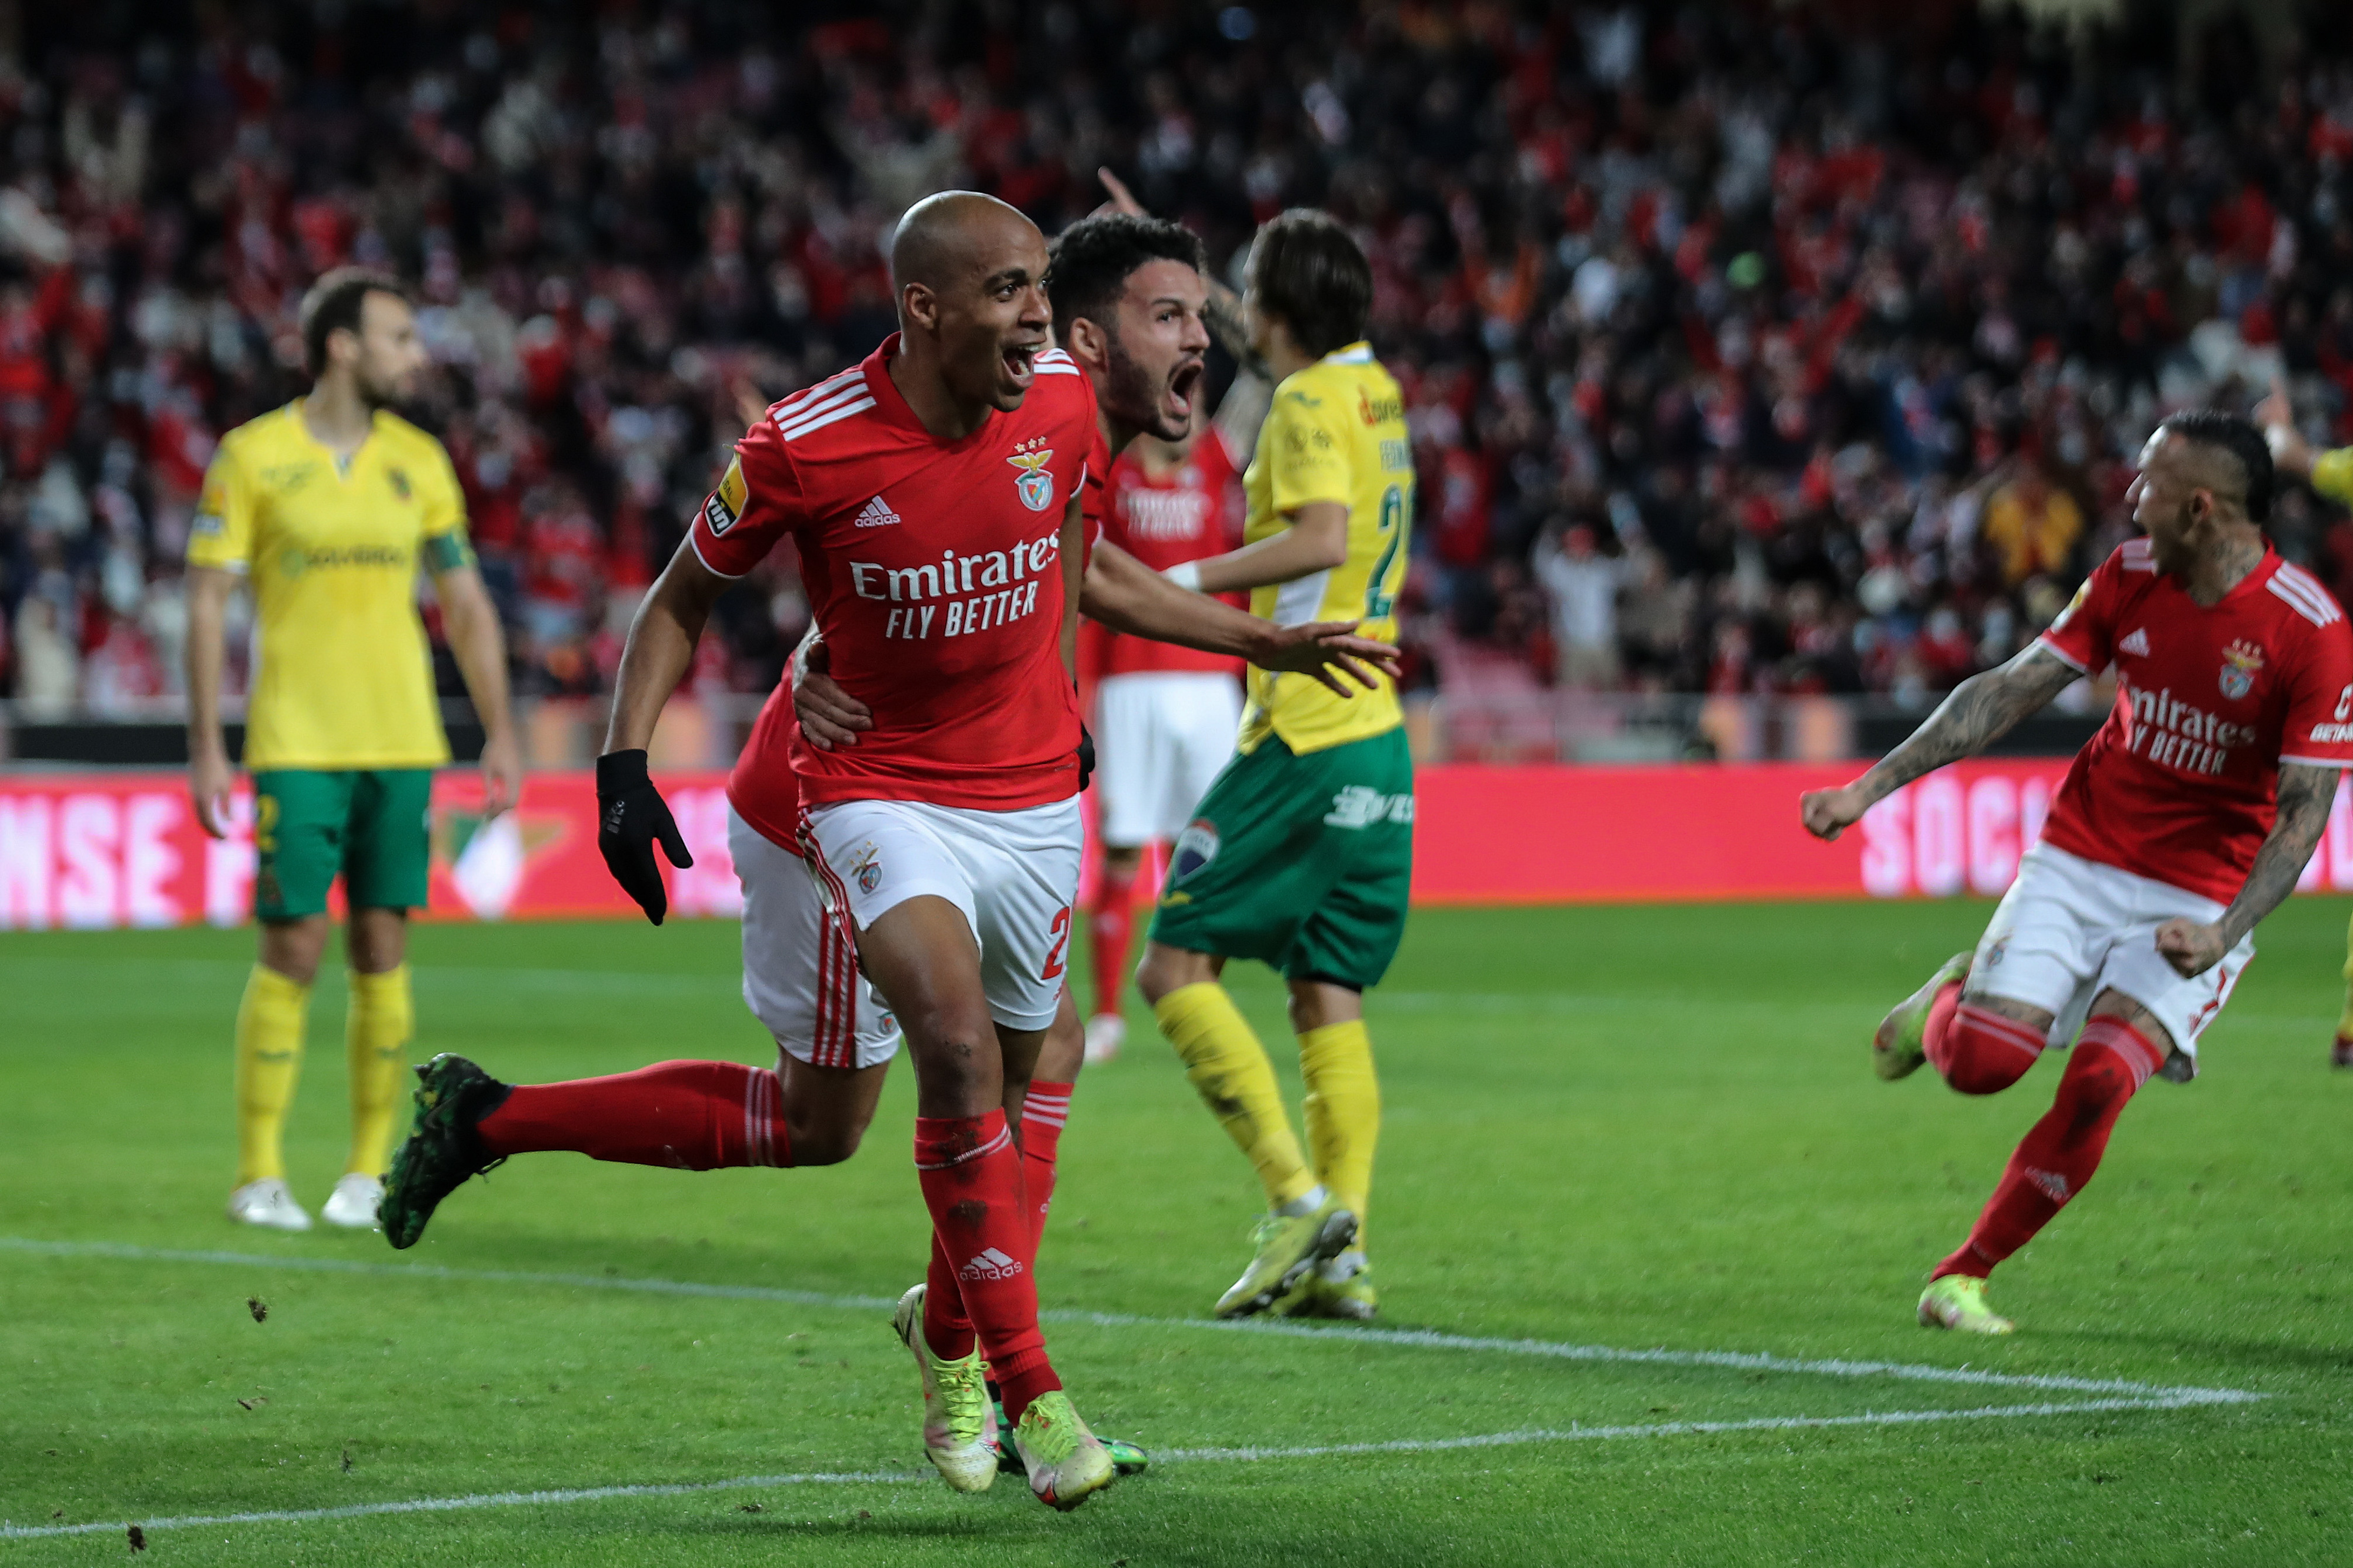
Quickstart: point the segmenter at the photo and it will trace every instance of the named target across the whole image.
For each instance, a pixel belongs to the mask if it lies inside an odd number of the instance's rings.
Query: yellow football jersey
[[[378,412],[369,436],[343,468],[304,426],[299,400],[229,432],[207,472],[186,555],[190,564],[248,574],[257,606],[257,667],[248,709],[244,762],[250,770],[432,767],[450,760],[436,700],[428,642],[416,603],[419,564],[438,572],[470,563],[461,491],[446,453],[437,439],[393,414]]]
[[[1285,626],[1329,620],[1360,619],[1360,636],[1395,641],[1394,603],[1405,576],[1415,479],[1400,388],[1360,342],[1287,377],[1276,390],[1244,480],[1248,510],[1244,541],[1253,543],[1291,526],[1290,514],[1309,502],[1338,502],[1348,507],[1347,557],[1342,564],[1292,582],[1252,590],[1251,613]],[[1393,681],[1380,676],[1378,689],[1342,700],[1306,674],[1269,672],[1251,667],[1248,671],[1248,704],[1239,739],[1240,750],[1250,752],[1271,732],[1296,752],[1312,752],[1387,732],[1403,721]]]

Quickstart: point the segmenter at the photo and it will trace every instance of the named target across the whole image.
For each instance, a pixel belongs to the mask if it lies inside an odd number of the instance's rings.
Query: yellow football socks
[[[1261,1042],[1220,984],[1206,981],[1179,988],[1164,996],[1154,1008],[1161,1031],[1176,1050],[1198,1093],[1257,1169],[1271,1208],[1279,1209],[1314,1190],[1317,1185],[1290,1127],[1270,1061]]]
[[[1380,1116],[1380,1100],[1368,1032],[1361,1019],[1329,1025],[1298,1036],[1305,1089],[1303,1111],[1308,1142],[1317,1175],[1358,1221],[1358,1247],[1362,1247]]]
[[[2353,922],[2348,922],[2348,955],[2342,973],[2347,984],[2346,1004],[2337,1027],[2337,1036],[2342,1038],[2353,1038]]]
[[[310,988],[259,963],[252,969],[237,1017],[235,1081],[239,1152],[237,1184],[268,1177],[283,1177],[282,1126],[295,1090],[302,1053]]]
[[[352,1120],[352,1143],[346,1173],[379,1177],[385,1173],[400,1103],[403,1071],[415,1025],[409,968],[406,963],[378,973],[351,973],[346,1045]]]

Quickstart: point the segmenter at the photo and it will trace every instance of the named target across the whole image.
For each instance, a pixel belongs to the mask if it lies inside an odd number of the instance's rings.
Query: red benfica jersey
[[[1240,514],[1236,502],[1240,479],[1218,429],[1205,428],[1180,467],[1158,479],[1150,477],[1133,447],[1111,467],[1105,487],[1103,537],[1155,571],[1225,552],[1240,543]],[[1145,672],[1208,672],[1240,676],[1241,660],[1116,633],[1108,637],[1101,673],[1105,677]]]
[[[2043,838],[2063,850],[2226,903],[2236,897],[2275,818],[2277,771],[2282,763],[2338,767],[2353,763],[2353,634],[2337,603],[2312,575],[2268,551],[2261,564],[2212,607],[2200,606],[2176,580],[2158,571],[2146,538],[2124,543],[2095,571],[2040,645],[2087,674],[2116,666],[2118,697],[2105,725],[2075,758],[2043,829]]]
[[[772,842],[798,857],[798,828],[801,803],[800,786],[790,764],[791,747],[799,741],[799,730],[792,697],[793,671],[788,661],[780,682],[765,703],[728,778],[726,791],[729,801],[746,824]]]
[[[900,343],[895,333],[860,366],[777,404],[737,445],[735,458],[688,534],[704,565],[726,577],[746,574],[786,532],[796,537],[813,614],[830,649],[833,679],[873,712],[873,726],[852,746],[820,752],[776,726],[805,800],[899,799],[1006,812],[1065,800],[1077,792],[1078,712],[1071,679],[1060,657],[1062,516],[1084,473],[1096,418],[1088,381],[1064,353],[1048,349],[1035,359],[1036,379],[1018,410],[995,413],[970,437],[944,442],[926,432],[891,380],[888,366]]]

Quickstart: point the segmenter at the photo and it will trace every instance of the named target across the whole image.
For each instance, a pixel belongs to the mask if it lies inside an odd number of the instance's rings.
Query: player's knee
[[[1215,979],[1215,972],[1206,956],[1156,943],[1150,944],[1136,974],[1138,988],[1147,1003],[1156,1006],[1165,996],[1187,985]]]
[[[1990,1095],[2008,1089],[2023,1078],[2038,1059],[2039,1050],[2029,1047],[2014,1033],[1995,1033],[1960,1021],[1953,1030],[1952,1045],[1943,1069],[1947,1082],[1957,1092],[1975,1096]]]

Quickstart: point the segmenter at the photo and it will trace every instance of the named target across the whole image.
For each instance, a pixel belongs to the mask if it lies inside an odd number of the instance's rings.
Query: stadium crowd
[[[1931,693],[2019,647],[2121,535],[2132,453],[2164,407],[2254,398],[2284,373],[2316,439],[2353,440],[2353,22],[2319,5],[2270,58],[2227,16],[2182,65],[2174,34],[2095,33],[2081,47],[2009,12],[1926,3],[1897,25],[1784,7],[1472,3],[1298,6],[949,1],[809,26],[767,7],[703,1],[612,6],[197,8],[190,30],[123,43],[59,7],[28,16],[0,80],[0,687],[22,714],[174,712],[183,623],[178,568],[213,439],[300,389],[294,306],[314,275],[344,260],[391,266],[415,280],[437,372],[418,418],[447,439],[527,694],[594,694],[608,681],[629,614],[755,405],[860,357],[892,324],[880,243],[910,199],[951,184],[995,191],[1053,228],[1096,205],[1101,164],[1205,234],[1222,266],[1283,205],[1323,204],[1359,229],[1378,271],[1374,342],[1406,385],[1424,482],[1408,605],[1418,688]],[[763,690],[807,618],[789,560],[775,560],[726,605],[694,680],[705,690]],[[2341,592],[2353,586],[2353,527],[2300,491],[2283,502],[2275,536]]]

